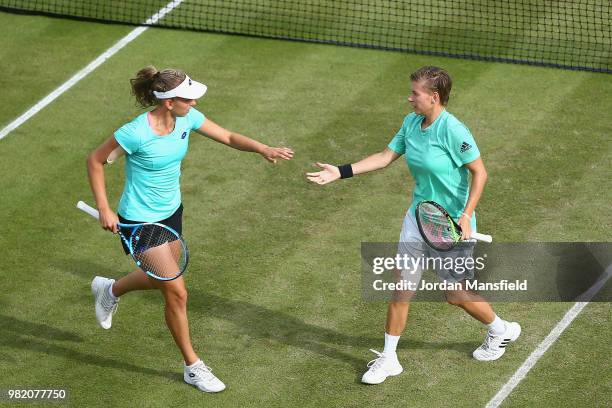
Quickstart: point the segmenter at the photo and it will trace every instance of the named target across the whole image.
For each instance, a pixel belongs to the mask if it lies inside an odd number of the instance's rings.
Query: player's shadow
[[[375,338],[360,336],[356,336],[307,323],[286,312],[270,310],[264,307],[240,300],[228,299],[209,293],[205,293],[195,289],[191,289],[189,299],[189,313],[199,313],[228,321],[234,325],[237,331],[243,331],[251,337],[270,340],[284,344],[348,363],[355,369],[358,374],[356,381],[360,381],[361,376],[368,360],[356,357],[349,352],[343,350],[349,347],[363,348],[365,358],[375,358],[373,354],[369,355],[368,348],[380,349],[384,340],[382,335]],[[475,346],[474,342],[430,342],[416,341],[407,337],[403,342],[400,349],[425,349],[454,350],[464,354],[469,354]]]
[[[81,259],[77,260],[64,258],[56,255],[50,259],[51,265],[75,276],[90,281],[96,276],[100,276],[111,277],[116,279],[122,276],[117,276],[118,272],[113,263],[97,261],[93,261],[88,259]],[[125,274],[127,274],[131,270],[126,270]]]
[[[65,359],[73,360],[86,365],[94,365],[100,367],[105,367],[142,374],[158,376],[176,381],[178,377],[176,373],[151,369],[112,359],[93,354],[81,352],[56,342],[82,343],[84,340],[77,334],[39,323],[35,323],[0,314],[0,344],[5,348],[10,348],[55,355]]]
[[[189,287],[189,313],[199,313],[221,319],[232,323],[238,331],[243,331],[251,337],[271,340],[312,352],[350,364],[359,375],[355,379],[358,383],[367,362],[375,356],[367,350],[371,348],[381,350],[383,344],[382,327],[378,338],[356,336],[307,323],[286,312],[270,310],[262,306],[239,300],[228,299]],[[116,277],[116,271],[104,263],[93,262],[83,259],[78,261],[57,259],[56,266],[80,278],[91,279],[96,275]],[[443,350],[452,350],[469,356],[478,341],[472,342],[427,342],[411,339],[405,335],[400,346],[400,350],[420,349]],[[362,348],[363,359],[343,350],[346,346]],[[158,296],[144,296],[148,300],[154,302],[164,302]],[[381,319],[385,318],[381,307]]]
[[[2,329],[0,336],[2,340],[6,334],[13,334],[43,338],[47,340],[52,340],[78,342],[83,342],[83,339],[77,334],[67,331],[55,328],[46,324],[36,323],[18,319],[12,316],[0,315],[0,326]]]

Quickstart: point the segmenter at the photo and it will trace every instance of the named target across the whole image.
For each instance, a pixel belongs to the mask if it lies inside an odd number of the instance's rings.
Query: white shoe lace
[[[499,351],[499,344],[495,344],[496,342],[496,338],[501,338],[501,336],[496,336],[492,334],[489,332],[483,343],[479,348],[480,349],[485,352],[490,354]]]
[[[492,334],[488,333],[487,333],[487,337],[486,337],[482,347],[488,350],[489,348],[490,350],[494,337]]]
[[[216,378],[212,372],[211,368],[202,363],[202,364],[196,366],[190,369],[191,373],[195,374],[196,377],[206,381],[212,380]]]
[[[371,352],[375,353],[378,357],[375,359],[368,362],[367,367],[368,367],[370,371],[375,371],[382,367],[385,361],[386,356],[384,354],[373,349],[370,349]]]
[[[118,307],[118,298],[117,300],[113,300],[109,294],[107,293],[107,289],[104,289],[105,293],[101,296],[100,303],[104,309],[106,311],[113,314],[113,316],[116,312]]]

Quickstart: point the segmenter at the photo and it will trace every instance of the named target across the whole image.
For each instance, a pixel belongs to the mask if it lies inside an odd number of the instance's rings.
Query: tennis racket
[[[461,242],[462,230],[461,228],[441,205],[433,201],[423,201],[418,203],[415,211],[418,228],[425,242],[431,247],[439,251],[449,251]],[[492,237],[489,235],[472,232],[470,238],[489,243],[492,242]]]
[[[119,230],[119,235],[129,250],[130,254],[137,266],[150,276],[156,279],[164,281],[174,280],[183,274],[188,264],[189,254],[186,244],[180,235],[170,227],[157,223],[125,224],[119,222],[118,226],[124,231]],[[77,202],[77,208],[99,220],[99,212],[82,201]]]

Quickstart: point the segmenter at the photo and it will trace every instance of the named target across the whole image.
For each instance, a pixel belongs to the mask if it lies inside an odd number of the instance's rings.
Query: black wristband
[[[339,171],[340,173],[341,179],[345,179],[348,178],[353,177],[353,170],[351,164],[344,164],[346,165],[342,165],[338,166]]]

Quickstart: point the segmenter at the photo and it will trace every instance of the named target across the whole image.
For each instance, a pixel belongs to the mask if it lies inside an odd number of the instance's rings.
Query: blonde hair
[[[159,101],[153,93],[153,91],[162,92],[166,92],[175,88],[185,80],[186,74],[182,70],[174,69],[166,69],[159,71],[153,66],[148,66],[139,70],[135,77],[130,80],[132,89],[132,93],[135,97],[137,102],[144,108],[157,105]]]
[[[439,95],[441,104],[445,107],[448,103],[452,86],[452,80],[447,71],[441,68],[433,66],[425,66],[412,73],[410,77],[411,81],[416,82],[424,81],[425,87],[431,92],[437,92]]]

